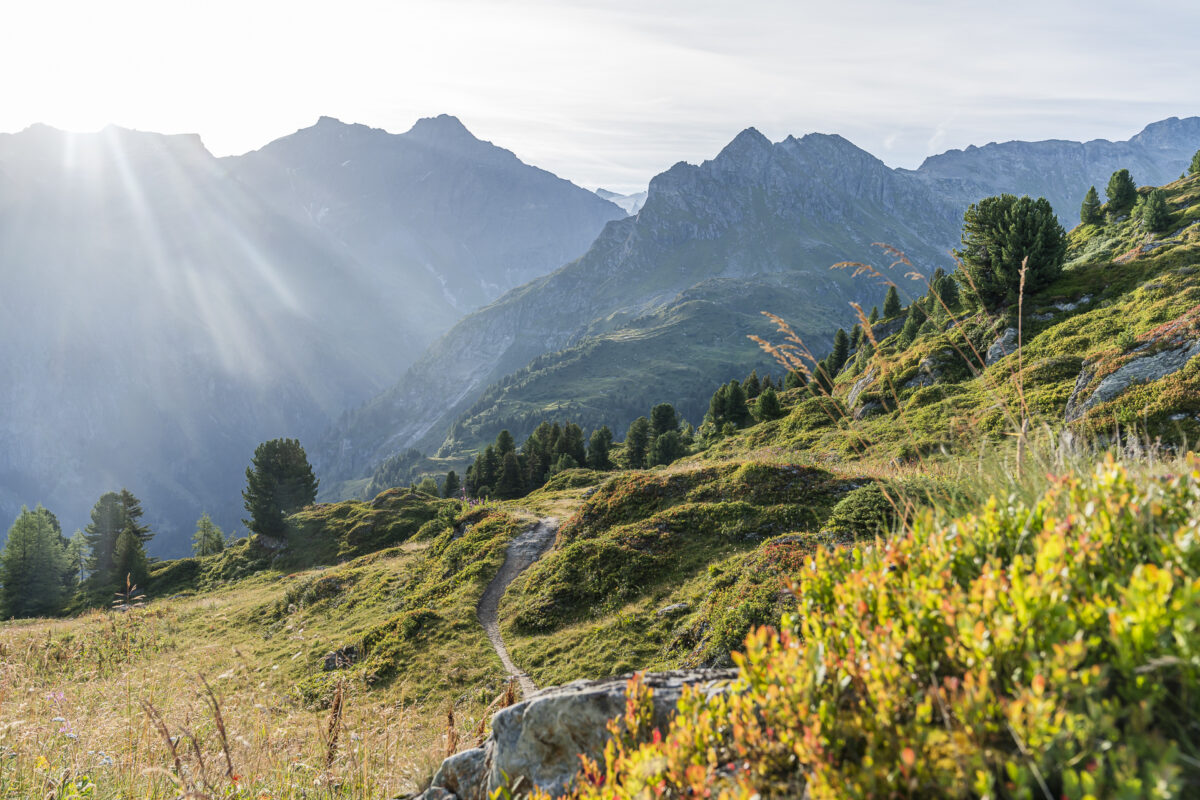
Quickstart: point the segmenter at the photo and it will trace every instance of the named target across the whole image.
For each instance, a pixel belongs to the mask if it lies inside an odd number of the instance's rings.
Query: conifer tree
[[[511,433],[507,429],[503,429],[497,436],[495,442],[495,447],[497,456],[502,459],[509,452],[514,452],[516,448],[514,439]]]
[[[757,419],[761,421],[770,421],[778,418],[782,416],[782,410],[779,403],[777,394],[773,388],[768,387],[759,396],[756,400],[754,414]]]
[[[896,287],[891,284],[885,297],[882,314],[884,319],[890,319],[897,316],[901,313],[902,308]]]
[[[510,450],[505,453],[495,488],[495,496],[504,499],[511,499],[519,497],[524,493],[524,489],[522,472],[518,458],[514,450]]]
[[[0,554],[0,617],[50,616],[60,612],[66,599],[66,590],[62,579],[69,567],[60,534],[56,532],[48,514],[40,506],[32,512],[24,506],[9,531],[4,549]]]
[[[556,474],[566,470],[578,468],[580,465],[570,454],[562,453],[551,468],[551,474]]]
[[[86,527],[84,533],[90,553],[87,569],[94,583],[105,591],[115,580],[113,556],[117,539],[125,525],[124,512],[122,508],[120,495],[114,491],[103,494],[93,507],[89,524]]]
[[[435,497],[440,497],[440,491],[436,479],[430,476],[426,476],[421,481],[414,485],[413,490]]]
[[[669,464],[683,456],[685,452],[679,432],[675,430],[668,430],[653,439],[649,449],[648,458],[650,465],[664,465]]]
[[[1165,192],[1161,189],[1156,188],[1149,193],[1142,209],[1142,219],[1144,227],[1151,232],[1159,233],[1168,229],[1170,225],[1170,213],[1167,206]]]
[[[969,278],[973,292],[986,309],[993,310],[1016,302],[1022,264],[1026,265],[1024,288],[1027,293],[1034,292],[1058,278],[1066,250],[1066,236],[1049,203],[1043,198],[1034,199],[1004,194],[971,204],[965,213],[962,237],[963,249],[956,251]]]
[[[743,389],[748,400],[752,400],[757,397],[761,390],[761,384],[755,368],[747,377],[743,383]]]
[[[656,437],[672,430],[678,430],[679,422],[676,411],[670,403],[662,403],[653,407],[650,414],[651,437]]]
[[[128,585],[144,589],[148,576],[148,564],[142,541],[134,525],[126,525],[118,537],[114,552],[114,568],[117,579],[115,591],[121,591]]]
[[[1127,210],[1132,206],[1137,198],[1136,185],[1128,169],[1120,169],[1112,174],[1106,188],[1106,194],[1108,201],[1108,212],[1115,215]]]
[[[68,584],[76,587],[84,583],[87,577],[87,567],[89,550],[86,537],[81,530],[76,530],[68,542],[66,553],[67,559],[72,577]]]
[[[605,471],[612,468],[610,454],[613,437],[611,430],[605,425],[591,433],[589,442],[587,463],[592,470]]]
[[[246,488],[243,492],[244,507],[251,517],[243,521],[251,532],[279,539],[286,537],[285,517],[315,502],[319,482],[315,476],[303,448],[297,439],[274,439],[262,443],[256,448],[251,465],[246,471]]]
[[[1091,186],[1087,192],[1081,206],[1080,215],[1082,224],[1100,224],[1103,220],[1103,216],[1101,208],[1101,204],[1095,187]]]
[[[909,307],[906,319],[900,335],[900,341],[905,347],[913,341],[914,341],[921,327],[927,319],[927,315],[922,304],[918,302],[914,302]]]
[[[714,393],[710,400],[708,415],[710,420],[719,427],[726,421],[729,412],[728,408],[729,402],[729,388],[728,384],[722,384]]]
[[[1189,174],[1192,175],[1200,174],[1200,149],[1193,156],[1189,168]]]
[[[784,389],[788,390],[796,388],[803,388],[807,383],[805,376],[798,370],[792,370],[787,375],[784,382]]]
[[[447,474],[443,484],[442,493],[443,497],[453,499],[458,497],[461,487],[460,481],[458,475],[454,470],[450,470]]]
[[[850,342],[848,334],[840,327],[835,334],[832,351],[828,360],[828,366],[830,377],[835,376],[841,369],[848,357],[850,349]]]
[[[494,445],[488,445],[485,449],[482,458],[481,470],[478,479],[481,489],[493,490],[498,479],[501,466],[501,462]]]
[[[727,393],[727,411],[726,420],[739,427],[744,427],[750,420],[750,414],[745,393],[739,382],[735,379],[729,383]]]
[[[208,512],[204,512],[197,522],[196,529],[192,539],[193,555],[202,557],[215,554],[220,552],[224,549],[225,543],[224,535],[220,528],[213,522]]]
[[[566,424],[563,428],[563,432],[556,448],[556,462],[558,456],[569,455],[577,466],[586,463],[586,446],[582,429],[579,425],[572,422]]]
[[[120,493],[120,502],[126,526],[130,526],[141,543],[145,545],[154,537],[148,526],[141,524],[140,520],[144,513],[140,500],[133,495],[129,490],[123,488]]]
[[[952,311],[958,307],[960,302],[960,294],[958,282],[954,274],[946,274],[937,287],[937,293],[941,300],[941,304]]]
[[[861,344],[863,336],[863,330],[861,324],[856,323],[852,329],[850,335],[851,349],[857,350]]]
[[[871,311],[868,317],[868,322],[872,324],[876,323],[880,318],[880,312],[878,306],[873,306]],[[897,300],[898,303],[898,297]]]
[[[625,458],[629,467],[635,469],[645,468],[650,436],[650,422],[645,416],[635,419],[630,425],[625,438]]]

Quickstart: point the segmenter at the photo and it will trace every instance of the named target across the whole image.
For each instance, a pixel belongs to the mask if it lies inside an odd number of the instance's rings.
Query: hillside
[[[277,436],[314,437],[342,412],[391,384],[426,344],[468,311],[581,253],[607,220],[622,217],[620,209],[471,135],[454,118],[423,120],[401,136],[327,119],[239,158],[215,159],[195,136],[166,136],[111,127],[97,134],[69,134],[43,126],[0,136],[0,323],[3,418],[0,422],[0,513],[11,520],[23,503],[54,507],[68,530],[85,525],[88,511],[101,493],[127,486],[146,502],[157,555],[180,555],[199,513],[208,510],[230,531],[239,524],[241,474],[257,442]]]
[[[322,439],[318,460],[331,479],[323,490],[331,497],[352,495],[376,466],[392,455],[411,448],[461,460],[505,427],[524,432],[545,417],[569,417],[621,431],[652,402],[675,401],[689,418],[701,401],[687,399],[692,387],[746,374],[762,355],[742,336],[723,336],[730,329],[763,334],[767,323],[754,313],[768,308],[794,321],[797,333],[818,352],[828,346],[830,330],[855,323],[846,302],[853,300],[868,309],[883,297],[878,285],[827,271],[830,264],[847,259],[885,266],[890,261],[872,242],[886,242],[906,252],[919,270],[948,266],[966,204],[989,194],[1013,191],[1052,195],[1059,217],[1072,219],[1089,184],[1101,186],[1126,157],[1148,176],[1177,177],[1200,144],[1200,117],[1156,123],[1126,143],[1009,143],[936,156],[916,171],[893,170],[840,137],[815,134],[772,144],[754,130],[744,131],[714,159],[699,166],[680,164],[652,180],[647,201],[637,216],[611,224],[583,258],[467,317],[428,350],[398,384],[342,418]],[[912,284],[893,274],[903,292]]]
[[[473,746],[487,735],[487,711],[516,700],[475,615],[510,543],[547,516],[561,520],[553,546],[513,582],[499,602],[500,630],[516,665],[540,686],[643,669],[737,665],[741,691],[686,700],[673,727],[614,743],[607,791],[637,797],[648,780],[669,796],[688,796],[689,788],[836,797],[881,786],[910,797],[1034,796],[1039,787],[1070,797],[1187,796],[1196,787],[1194,713],[1197,464],[1181,449],[1200,432],[1196,309],[1200,304],[1200,174],[1164,187],[1171,216],[1161,234],[1126,216],[1072,230],[1062,276],[995,314],[967,299],[919,328],[910,342],[885,320],[870,355],[853,353],[828,394],[807,386],[782,393],[783,417],[700,438],[695,453],[655,470],[568,470],[525,498],[476,506],[393,488],[371,500],[317,505],[293,516],[286,544],[254,538],[219,555],[156,565],[147,608],[126,614],[0,624],[5,717],[34,721],[0,729],[0,744],[16,755],[0,765],[0,787],[16,792],[86,772],[101,797],[172,780],[152,765],[197,782],[205,770],[189,751],[177,764],[150,729],[132,745],[116,732],[152,719],[134,700],[150,698],[172,732],[195,723],[201,757],[220,764],[222,743],[205,700],[179,683],[196,671],[215,679],[245,791],[296,798],[314,784],[331,797],[369,797],[422,788],[440,755]],[[297,734],[321,724],[342,738]],[[212,786],[232,787],[214,768]]]

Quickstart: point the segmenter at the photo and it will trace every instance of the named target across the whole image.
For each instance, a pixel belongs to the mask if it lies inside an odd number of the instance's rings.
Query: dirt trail
[[[500,600],[510,583],[523,571],[539,559],[553,543],[558,527],[558,518],[547,517],[538,521],[534,526],[511,541],[508,547],[504,564],[485,590],[477,608],[477,616],[502,663],[509,674],[517,679],[523,696],[527,696],[537,691],[537,687],[526,673],[518,669],[513,662],[501,637],[498,618],[498,609]]]

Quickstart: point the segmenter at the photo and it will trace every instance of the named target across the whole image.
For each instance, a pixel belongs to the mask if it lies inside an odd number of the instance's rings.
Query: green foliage
[[[613,435],[610,429],[605,425],[591,433],[589,441],[587,457],[587,464],[592,470],[603,471],[611,469],[613,465],[610,457]]]
[[[48,616],[60,613],[67,597],[64,578],[71,570],[61,536],[56,529],[52,514],[39,505],[33,512],[24,506],[9,531],[4,549],[0,554],[0,618],[15,617]]]
[[[508,450],[504,455],[500,473],[496,483],[495,490],[496,496],[502,499],[513,499],[522,495],[525,488],[520,463],[514,450]],[[572,457],[564,453],[560,456],[560,460],[567,459],[574,461]],[[572,466],[578,466],[577,462]]]
[[[154,535],[140,521],[144,512],[139,500],[125,488],[118,492],[109,492],[102,495],[91,511],[91,519],[83,533],[91,553],[87,565],[89,575],[89,593],[93,601],[107,605],[113,593],[125,587],[127,573],[132,569],[144,574],[144,546]],[[117,542],[127,530],[134,541],[126,542],[121,554],[122,562],[118,563]]]
[[[655,438],[669,431],[678,431],[679,421],[674,407],[668,403],[663,403],[654,406],[650,415],[650,435]]]
[[[832,350],[829,357],[828,368],[831,375],[835,375],[839,372],[849,356],[850,348],[850,340],[848,335],[844,329],[838,328],[835,334],[833,344]]]
[[[749,376],[743,381],[742,385],[748,401],[755,399],[762,390],[762,386],[756,370],[752,370]]]
[[[413,487],[418,492],[435,497],[440,497],[441,495],[436,479],[430,476],[424,478]]]
[[[246,471],[247,486],[243,493],[244,506],[251,518],[243,521],[251,532],[279,539],[286,538],[285,517],[313,503],[316,497],[318,482],[307,459],[306,453],[297,439],[274,439],[261,444],[256,448],[251,465]]]
[[[819,800],[872,796],[882,786],[890,798],[1028,797],[1110,798],[1187,796],[1200,779],[1199,738],[1192,723],[1200,712],[1200,675],[1193,664],[1200,649],[1200,550],[1193,545],[1194,509],[1200,500],[1200,461],[1172,475],[1149,480],[1108,462],[1089,478],[1059,479],[1034,502],[992,500],[976,513],[951,521],[927,516],[881,547],[826,548],[794,575],[798,613],[784,615],[779,631],[762,627],[746,638],[736,683],[728,693],[686,695],[669,729],[649,740],[614,739],[606,754],[607,780],[580,780],[575,797],[634,798],[651,786],[656,796],[806,796]],[[638,687],[632,687],[632,713],[638,713]]]
[[[442,497],[453,499],[457,497],[462,487],[458,475],[454,470],[450,470],[447,474],[442,489]]]
[[[204,512],[197,522],[196,530],[192,538],[192,546],[193,554],[200,557],[211,555],[221,552],[226,544],[223,532],[212,520],[208,513]]]
[[[1188,174],[1193,175],[1200,174],[1200,149],[1193,156],[1189,166]]]
[[[628,467],[632,469],[640,469],[647,466],[647,458],[650,441],[650,421],[645,417],[639,417],[632,422],[625,437],[625,458]]]
[[[901,314],[902,308],[899,296],[895,286],[890,285],[886,294],[883,306],[882,319],[891,319]]]
[[[990,311],[1016,302],[1022,264],[1026,263],[1025,292],[1036,292],[1056,279],[1060,273],[1066,250],[1066,236],[1045,198],[1034,199],[1005,194],[997,197],[990,197],[970,205],[964,216],[963,249],[956,252],[979,300]]]
[[[1081,205],[1080,216],[1082,224],[1099,224],[1103,222],[1103,215],[1098,194],[1094,186],[1090,186]]]
[[[835,505],[823,528],[841,540],[872,539],[877,536],[889,534],[899,518],[898,507],[902,508],[903,500],[895,488],[888,489],[876,482],[852,490]]]
[[[685,455],[686,450],[678,430],[668,430],[654,438],[651,442],[647,457],[650,466],[670,464]]]
[[[1170,213],[1167,206],[1165,194],[1162,189],[1156,188],[1149,193],[1141,210],[1141,215],[1144,226],[1148,231],[1159,233],[1167,230],[1170,226]]]
[[[1106,187],[1107,205],[1109,213],[1116,215],[1128,210],[1132,207],[1137,197],[1137,188],[1128,169],[1123,168],[1113,173]]]
[[[928,317],[924,306],[918,302],[914,302],[909,306],[904,325],[901,331],[899,339],[902,346],[907,346],[914,341],[918,333]]]
[[[115,544],[113,560],[116,579],[116,592],[121,592],[132,587],[144,589],[148,578],[148,562],[144,547],[134,528],[127,525],[120,533]]]
[[[773,387],[767,387],[758,397],[755,403],[754,411],[754,415],[757,420],[761,422],[769,421],[780,418],[783,414],[776,391]]]

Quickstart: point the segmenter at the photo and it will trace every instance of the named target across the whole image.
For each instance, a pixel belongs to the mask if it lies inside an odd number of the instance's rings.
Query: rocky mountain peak
[[[444,144],[460,142],[475,142],[479,141],[463,124],[457,117],[445,113],[434,117],[420,118],[405,135],[415,140],[438,144]]]

